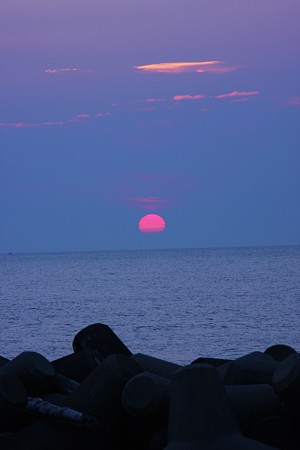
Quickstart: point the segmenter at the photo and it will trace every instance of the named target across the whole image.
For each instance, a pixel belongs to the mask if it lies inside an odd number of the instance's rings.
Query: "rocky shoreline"
[[[53,361],[38,353],[27,350],[10,360],[0,356],[0,449],[5,450],[117,450],[124,449],[143,450],[300,450],[300,353],[288,345],[276,344],[266,349],[248,354],[234,360],[220,359],[201,356],[187,365],[182,366],[141,353],[133,354],[108,325],[97,323],[80,330],[73,339],[73,353]]]

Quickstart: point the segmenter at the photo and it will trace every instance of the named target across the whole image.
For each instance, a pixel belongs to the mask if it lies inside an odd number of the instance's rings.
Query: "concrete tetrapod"
[[[168,413],[170,380],[166,378],[156,375],[150,372],[145,371],[129,379],[122,392],[122,403],[125,410],[129,415],[140,417],[147,417],[161,410],[165,410],[165,414]]]
[[[156,375],[146,371],[131,378],[125,386],[122,393],[122,403],[127,414],[133,417],[143,418],[147,418],[148,426],[154,428],[159,425],[163,428],[168,416],[170,389],[171,380]],[[266,384],[259,385],[256,384],[252,385],[241,385],[225,386],[225,390],[234,416],[242,432],[246,433],[251,430],[253,425],[266,417],[281,414],[282,410],[281,402],[271,386]]]
[[[102,357],[104,358],[112,354],[122,354],[128,356],[130,356],[132,353],[126,346],[108,325],[100,323],[96,323],[88,326],[79,331],[76,335],[73,340],[73,348],[75,352],[88,348],[97,350]]]
[[[151,372],[157,375],[171,380],[176,372],[185,366],[181,365],[148,355],[142,353],[132,354],[131,358],[142,366],[145,371]],[[232,370],[231,365],[231,360],[222,360],[226,361],[216,365],[216,369],[223,382],[228,373]],[[195,362],[191,363],[194,364]]]
[[[247,438],[242,435],[233,416],[225,389],[215,368],[205,364],[185,366],[174,375],[171,385],[170,405],[168,431],[168,444],[165,450],[270,450],[275,448]]]
[[[272,382],[275,391],[282,400],[291,410],[298,420],[300,420],[300,353],[293,353],[282,361],[279,364],[273,375]]]
[[[119,448],[122,442],[126,441],[127,433],[125,413],[122,407],[121,398],[122,391],[128,380],[142,370],[139,365],[126,356],[118,354],[107,356],[100,364],[72,393],[66,396],[62,406],[71,408],[93,418],[97,419],[97,424],[91,428],[79,427],[66,423],[55,423],[38,420],[20,431],[19,436],[31,450],[58,450],[112,449]]]
[[[51,362],[56,372],[61,374],[78,382],[82,381],[100,364],[103,359],[103,357],[97,350],[93,349],[86,348],[76,352],[55,360]]]
[[[0,367],[4,365],[9,362],[9,359],[6,358],[0,355]]]
[[[16,375],[10,374],[0,374],[0,431],[11,431],[17,426],[19,419],[23,413],[25,409],[27,401],[27,394],[25,389],[23,385]]]
[[[122,433],[126,434],[126,422],[125,413],[122,407],[121,398],[123,389],[129,379],[141,372],[142,368],[128,357],[120,354],[116,355],[111,355],[104,359],[100,365],[94,370],[66,400],[65,405],[75,409],[98,419],[103,437],[103,442],[112,442],[122,438]]]
[[[228,365],[228,369],[224,378],[224,383],[233,385],[246,384],[261,384],[270,383],[274,372],[280,362],[276,361],[269,355],[263,352],[255,351],[234,360]]]
[[[270,356],[276,361],[282,361],[291,354],[296,353],[295,349],[287,345],[283,344],[275,344],[265,349],[264,353],[269,355]]]
[[[183,367],[183,366],[158,358],[141,353],[131,355],[131,359],[139,364],[143,367],[144,371],[152,372],[152,373],[165,378],[171,379],[176,371]]]
[[[20,439],[16,433],[8,432],[4,432],[6,433],[0,433],[0,449],[3,450],[30,450],[26,444]]]
[[[247,437],[266,443],[266,444],[275,446],[283,450],[299,450],[299,430],[296,423],[293,423],[288,415],[269,415],[257,421],[248,432]]]
[[[55,370],[49,361],[42,355],[36,352],[25,351],[21,353],[16,357],[4,365],[0,369],[0,374],[16,375],[21,380],[26,390],[28,395],[38,395],[49,390],[54,382]]]
[[[154,449],[159,448],[161,449],[165,446],[160,447],[162,441],[166,444],[165,433],[161,431],[167,429],[168,420],[169,390],[170,380],[159,376],[149,372],[143,372],[136,375],[129,380],[125,386],[122,393],[122,405],[129,417],[128,424],[129,432],[131,436],[131,446],[135,446],[138,450],[146,448],[147,444]]]

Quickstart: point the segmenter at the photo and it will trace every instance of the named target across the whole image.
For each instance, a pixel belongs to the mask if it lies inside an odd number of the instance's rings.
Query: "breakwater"
[[[183,366],[142,353],[132,353],[107,324],[91,324],[77,333],[72,342],[74,352],[51,362],[44,355],[31,351],[25,351],[11,360],[0,356],[0,448],[4,450],[115,450],[124,448],[142,450],[300,450],[299,424],[300,420],[300,353],[290,346],[279,344],[247,354],[233,360],[214,358],[204,355],[199,356],[188,365]]]

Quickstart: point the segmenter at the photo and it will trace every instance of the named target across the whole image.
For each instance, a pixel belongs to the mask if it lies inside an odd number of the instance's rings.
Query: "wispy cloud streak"
[[[48,126],[59,126],[68,124],[73,123],[78,121],[79,120],[74,118],[66,121],[52,121],[36,123],[13,122],[0,122],[0,127],[19,128],[34,128]]]
[[[239,66],[228,65],[221,61],[213,60],[211,61],[185,62],[165,62],[138,66],[134,66],[134,68],[144,72],[165,73],[187,73],[191,72],[202,73],[208,72],[213,73],[224,73],[233,71],[239,69]]]
[[[108,116],[112,114],[111,112],[107,112],[103,113],[98,113],[97,112],[96,117],[103,117]]]
[[[108,199],[127,207],[133,208],[137,210],[153,212],[163,211],[168,209],[183,202],[183,197],[186,192],[192,193],[199,192],[200,187],[199,182],[192,174],[180,173],[174,174],[140,173],[128,173],[114,177],[113,188],[108,190],[106,195]]]
[[[45,72],[43,73],[51,74],[70,73],[78,72],[82,73],[89,72],[91,71],[88,69],[76,68],[76,67],[74,68],[49,68],[42,70]]]
[[[87,118],[91,117],[91,114],[76,114],[75,117],[77,119]]]
[[[205,96],[201,94],[193,95],[186,94],[184,95],[176,95],[171,98],[175,101],[193,100],[200,100],[204,98]]]
[[[74,116],[74,117],[64,121],[47,121],[35,123],[15,122],[0,122],[0,127],[17,128],[32,128],[52,126],[61,126],[70,124],[79,123],[83,120],[86,120],[91,118],[94,116],[91,114],[79,113]],[[102,117],[112,114],[110,113],[99,113],[94,115],[96,116],[94,117]]]
[[[260,91],[236,91],[220,94],[213,96],[201,94],[177,94],[172,97],[167,98],[163,97],[152,97],[120,103],[113,103],[110,107],[125,113],[128,109],[129,105],[136,104],[142,106],[137,110],[146,111],[152,111],[155,109],[159,109],[160,105],[163,105],[164,110],[171,109],[176,107],[176,102],[180,103],[185,101],[190,102],[200,101],[204,98],[208,99],[231,99],[231,102],[247,102],[252,97],[260,94]],[[52,126],[62,126],[72,124],[78,124],[82,122],[91,121],[95,118],[100,119],[111,115],[114,113],[110,111],[103,111],[105,112],[92,113],[78,113],[71,118],[64,120],[56,120],[33,123],[20,122],[0,122],[0,128],[6,127],[18,129],[23,128],[32,128]],[[288,99],[285,104],[289,106],[300,106],[300,97],[295,96]],[[172,125],[172,122],[167,122],[162,120],[156,123],[160,125],[168,126]],[[208,108],[202,108],[201,111],[206,111]]]
[[[147,103],[154,103],[163,102],[167,99],[163,98],[148,98],[144,100]]]
[[[233,91],[229,93],[220,94],[214,97],[217,99],[229,98],[236,97],[243,97],[252,96],[260,94],[260,91]]]

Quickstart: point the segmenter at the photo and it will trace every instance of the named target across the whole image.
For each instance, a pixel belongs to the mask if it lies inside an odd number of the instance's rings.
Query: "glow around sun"
[[[139,222],[139,230],[144,233],[159,233],[164,231],[166,225],[164,219],[160,216],[156,214],[149,214],[142,217]]]

